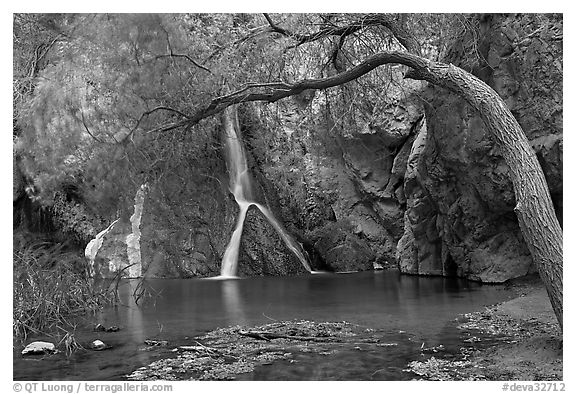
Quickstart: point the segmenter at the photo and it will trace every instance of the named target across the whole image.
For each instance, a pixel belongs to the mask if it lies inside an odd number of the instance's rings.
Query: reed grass
[[[63,336],[65,341],[72,345],[73,338],[69,332],[74,331],[75,323],[74,318],[86,314],[95,312],[107,303],[114,299],[113,290],[109,287],[98,288],[88,274],[88,264],[80,252],[66,251],[66,246],[62,244],[52,244],[44,242],[34,242],[13,250],[13,335],[17,338],[25,339],[30,333]]]

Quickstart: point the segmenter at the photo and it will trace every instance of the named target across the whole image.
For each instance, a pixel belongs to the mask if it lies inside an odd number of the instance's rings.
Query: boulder
[[[53,343],[41,341],[36,341],[27,345],[22,351],[22,355],[31,355],[46,354],[55,353],[56,351],[55,345]]]
[[[316,240],[314,247],[321,255],[327,269],[337,272],[360,271],[370,270],[374,269],[374,263],[376,263],[377,256],[365,241],[353,233],[353,229],[345,224],[341,223],[331,223],[316,232],[315,236]]]
[[[242,235],[240,243],[240,250],[238,260],[238,269],[237,274],[242,277],[249,276],[264,275],[287,276],[292,275],[307,274],[308,272],[298,258],[286,245],[272,225],[260,210],[252,204],[247,211]]]
[[[99,323],[94,327],[93,331],[106,332],[116,332],[120,330],[121,329],[117,326],[114,326],[106,327]]]
[[[105,350],[111,348],[111,346],[107,345],[102,341],[98,339],[96,339],[90,343],[90,349],[97,351]]]

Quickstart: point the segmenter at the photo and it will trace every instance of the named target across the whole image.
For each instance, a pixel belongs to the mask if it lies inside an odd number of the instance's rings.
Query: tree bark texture
[[[478,111],[490,134],[501,150],[502,155],[510,170],[509,177],[513,184],[516,201],[515,210],[523,236],[547,290],[555,314],[561,327],[563,323],[563,233],[556,216],[548,187],[541,166],[522,129],[501,98],[495,91],[482,81],[454,65],[432,64],[429,68],[412,73],[415,78],[420,77],[442,87],[449,89],[463,98]]]

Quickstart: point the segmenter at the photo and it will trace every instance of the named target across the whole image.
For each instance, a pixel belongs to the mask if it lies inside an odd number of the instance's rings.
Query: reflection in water
[[[138,305],[133,295],[137,288],[138,284],[138,280],[130,279],[122,283],[119,289],[119,296],[118,305],[109,309],[108,313],[99,315],[99,323],[107,327],[114,325],[121,327],[121,335],[102,337],[102,340],[109,345],[116,346],[122,345],[124,341],[129,341],[130,343],[142,345],[147,337],[147,325],[145,322],[142,309],[142,305]],[[134,355],[139,362],[146,362],[146,356],[143,352],[138,352]],[[128,327],[129,333],[124,331]]]
[[[134,333],[134,339],[139,342],[143,342],[145,338],[144,339],[143,326],[143,320],[141,308],[136,302],[134,295],[137,291],[138,281],[136,280],[130,280],[129,285],[129,293],[126,302],[128,308],[127,315],[127,321],[130,326],[135,328]]]
[[[222,288],[222,298],[225,316],[229,325],[246,324],[249,322],[245,319],[244,310],[242,304],[242,300],[240,295],[239,284],[239,280],[228,280],[224,281],[220,281]]]

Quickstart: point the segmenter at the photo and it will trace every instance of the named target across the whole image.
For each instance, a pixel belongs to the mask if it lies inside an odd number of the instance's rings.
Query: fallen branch
[[[239,330],[237,333],[240,335],[256,339],[269,341],[273,339],[288,339],[302,341],[329,342],[342,342],[341,338],[329,337],[323,337],[305,336],[284,334],[280,334],[271,332],[261,331],[253,331]]]

